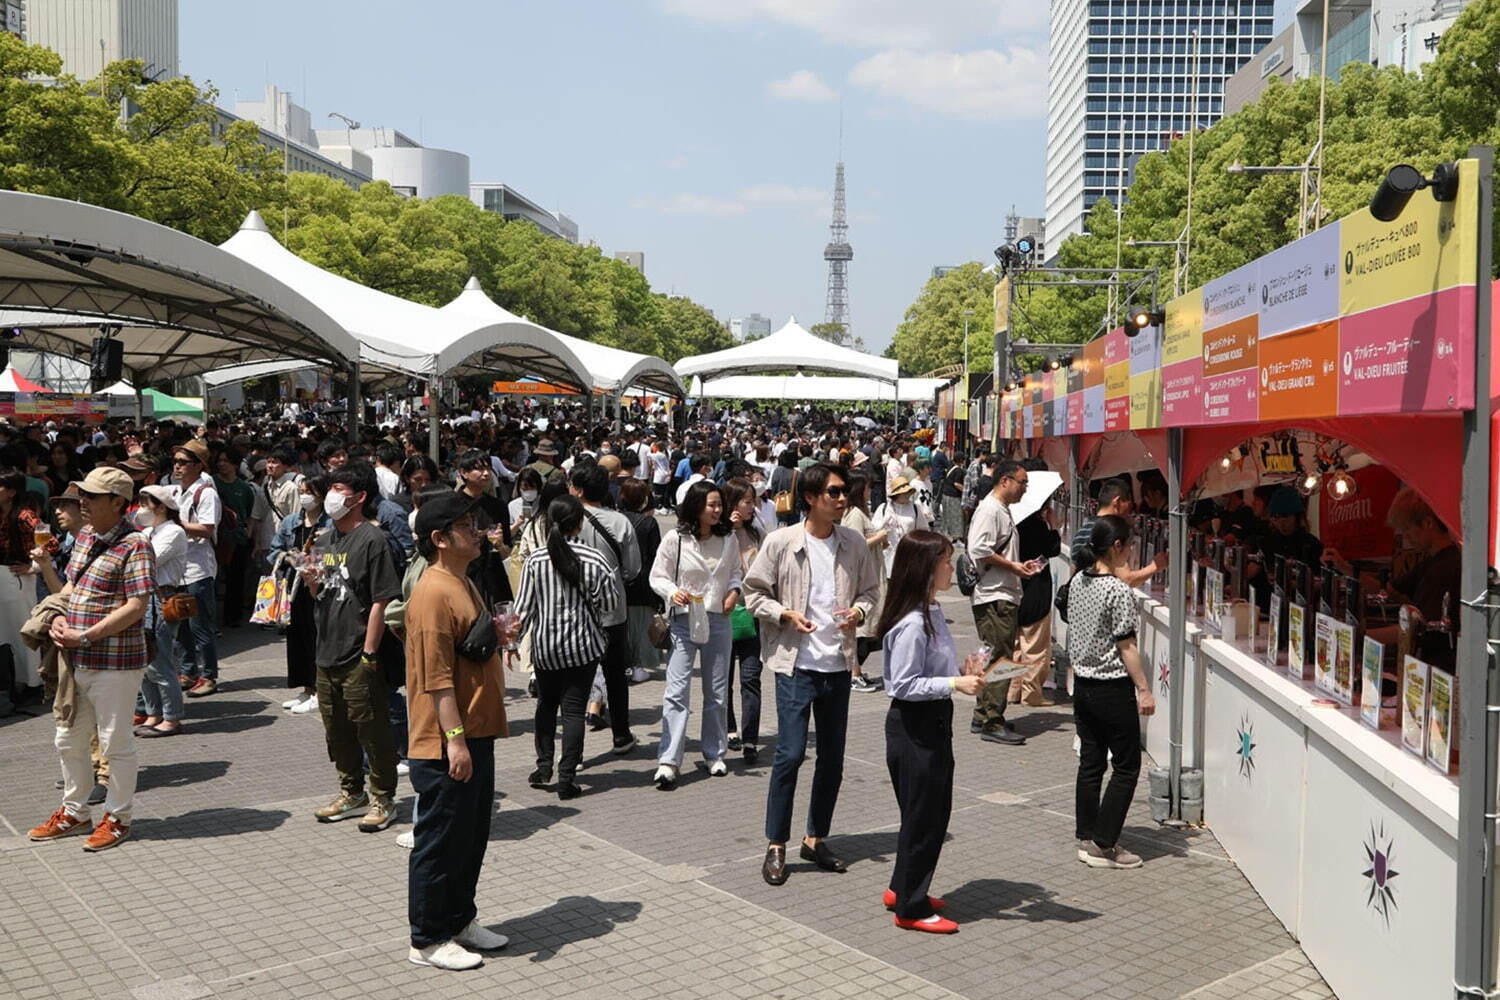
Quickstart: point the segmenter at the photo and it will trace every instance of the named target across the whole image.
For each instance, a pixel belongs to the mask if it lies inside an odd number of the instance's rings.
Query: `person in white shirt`
[[[217,612],[215,587],[217,571],[215,546],[222,508],[220,497],[208,470],[210,451],[202,441],[194,440],[174,448],[173,475],[179,485],[179,520],[187,536],[187,552],[183,583],[197,602],[198,613],[187,622],[191,640],[189,647],[191,659],[179,672],[188,697],[202,697],[216,692],[219,668],[216,644]]]
[[[720,488],[706,481],[691,485],[679,506],[679,527],[660,543],[650,576],[651,587],[667,604],[673,642],[667,667],[658,768],[653,780],[663,791],[676,785],[685,751],[693,660],[698,655],[703,693],[700,744],[711,777],[728,774],[724,758],[727,747],[727,721],[726,702],[731,646],[730,614],[739,601],[741,582],[740,547],[726,516]],[[699,634],[692,621],[701,613],[706,619]]]
[[[175,487],[151,485],[140,489],[138,508],[134,516],[135,523],[151,544],[155,559],[157,588],[151,599],[146,618],[148,633],[155,636],[155,652],[143,675],[137,713],[146,717],[132,732],[137,738],[155,738],[175,735],[181,730],[184,702],[174,657],[176,623],[166,621],[162,613],[164,599],[182,592],[188,545],[187,535],[178,522],[178,496]]]
[[[713,464],[707,453],[701,453],[694,456],[691,460],[691,467],[692,473],[679,487],[676,493],[676,503],[680,507],[684,501],[690,488],[695,484],[709,478]]]
[[[931,514],[925,507],[916,501],[916,486],[904,476],[897,476],[888,490],[887,499],[874,513],[872,519],[872,531],[885,533],[882,545],[885,579],[890,580],[895,550],[901,539],[914,530],[928,530],[931,526]]]
[[[381,497],[385,499],[392,499],[401,491],[401,483],[399,469],[402,459],[400,449],[388,442],[383,442],[376,448],[374,467],[378,486]]]
[[[668,490],[672,476],[669,447],[666,441],[655,441],[648,454],[648,462],[642,467],[648,469],[655,497],[655,504],[658,510],[667,508],[669,501]]]

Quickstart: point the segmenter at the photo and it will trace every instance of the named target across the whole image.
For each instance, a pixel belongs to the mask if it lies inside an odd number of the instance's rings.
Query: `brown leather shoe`
[[[784,846],[773,845],[768,847],[762,868],[762,875],[767,884],[777,886],[784,884],[788,876],[786,865],[786,851]]]

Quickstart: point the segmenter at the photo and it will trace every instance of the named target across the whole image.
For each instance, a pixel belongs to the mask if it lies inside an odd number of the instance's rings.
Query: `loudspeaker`
[[[123,376],[123,342],[110,338],[101,337],[93,340],[91,359],[91,377],[96,386],[100,383],[107,385],[120,381]]]

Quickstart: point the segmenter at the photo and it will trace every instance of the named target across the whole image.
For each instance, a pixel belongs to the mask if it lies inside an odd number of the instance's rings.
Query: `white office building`
[[[498,214],[509,221],[522,220],[530,222],[543,232],[576,245],[580,241],[577,223],[564,214],[550,212],[538,203],[505,184],[492,182],[478,182],[468,185],[468,195],[471,201],[484,210]]]
[[[1224,82],[1271,39],[1273,0],[1053,0],[1051,10],[1045,217],[1045,232],[1052,251],[1066,238],[1082,232],[1087,213],[1100,198],[1123,202],[1137,159],[1186,133],[1192,121],[1205,128],[1222,117]],[[1192,31],[1198,34],[1195,65]],[[1195,87],[1197,115],[1193,117]]]
[[[772,331],[772,321],[769,317],[756,313],[752,313],[747,316],[730,318],[727,325],[731,336],[737,341],[741,342],[758,339],[769,335]]]
[[[429,198],[444,195],[468,196],[470,184],[470,162],[467,154],[424,146],[397,130],[383,127],[350,127],[340,129],[319,129],[315,131],[318,150],[331,158],[352,166],[358,153],[368,156],[372,178],[386,181],[398,192],[414,197]]]
[[[25,39],[58,52],[63,61],[63,71],[85,80],[97,77],[107,63],[125,59],[141,59],[145,65],[143,74],[150,79],[168,79],[178,77],[178,0],[24,0]]]

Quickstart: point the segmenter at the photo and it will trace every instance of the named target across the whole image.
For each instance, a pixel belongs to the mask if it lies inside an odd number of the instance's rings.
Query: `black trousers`
[[[409,859],[408,902],[411,946],[421,948],[448,941],[460,932],[477,916],[475,901],[477,883],[489,839],[494,796],[494,737],[468,738],[466,742],[474,767],[468,782],[458,782],[448,775],[449,760],[410,759],[410,779],[418,797],[414,836],[415,846]]]
[[[571,782],[581,762],[584,738],[584,720],[588,696],[592,686],[596,664],[566,669],[536,669],[535,674],[538,690],[534,724],[534,739],[538,767],[552,768],[554,763],[555,733],[559,708],[562,715],[563,743],[558,770],[559,780]]]
[[[1093,840],[1099,847],[1107,849],[1116,844],[1134,795],[1141,764],[1140,724],[1134,686],[1130,678],[1097,681],[1075,676],[1074,706],[1076,726],[1081,745],[1076,790],[1076,837],[1080,840]],[[1101,798],[1104,773],[1108,765],[1113,771]]]
[[[896,859],[889,887],[896,896],[895,914],[904,919],[924,919],[934,912],[928,900],[932,878],[946,837],[951,812],[954,769],[952,725],[953,705],[950,699],[930,701],[892,700],[886,719],[886,759],[901,816]]]
[[[617,743],[629,738],[631,734],[629,719],[630,685],[628,623],[604,627],[607,643],[602,666],[612,734]]]

